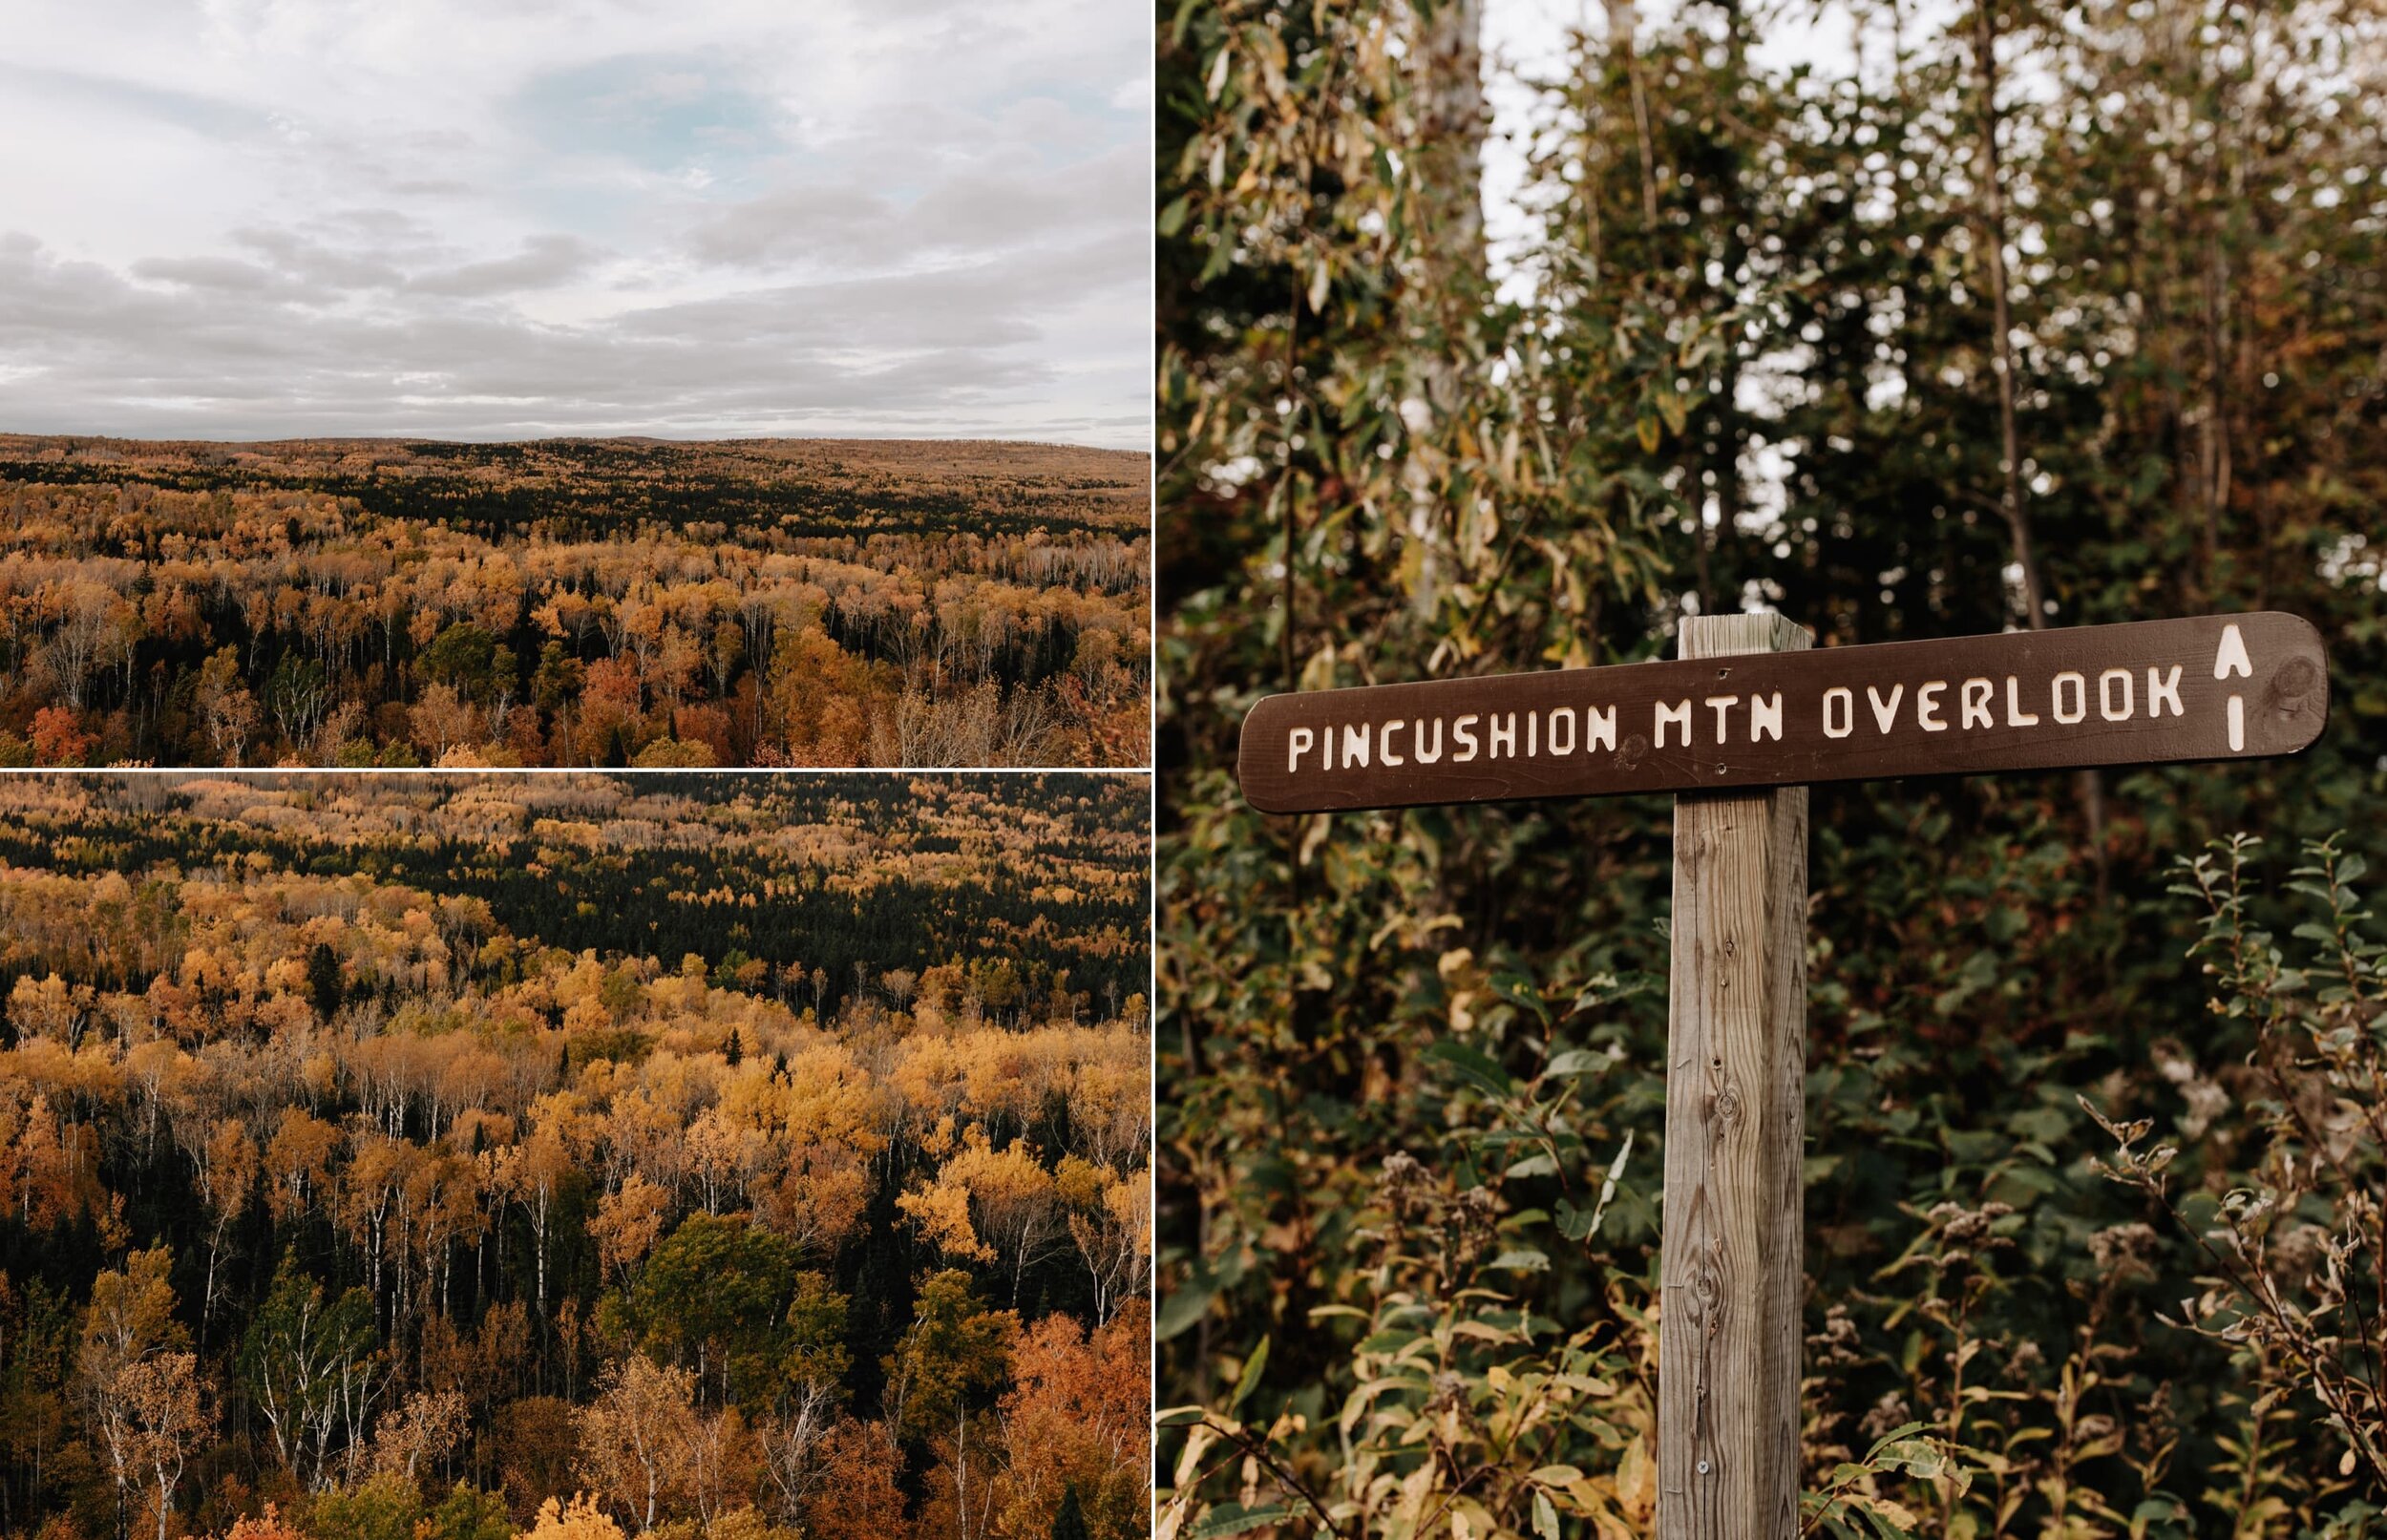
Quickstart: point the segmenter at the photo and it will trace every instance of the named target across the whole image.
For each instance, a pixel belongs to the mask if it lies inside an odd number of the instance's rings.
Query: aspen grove
[[[520,1529],[587,1540],[652,1531],[689,1540],[978,1540],[1139,1534],[1148,1515],[1149,1072],[1146,814],[1141,784],[1110,779],[245,775],[0,779],[0,1532],[59,1540],[227,1535],[243,1540],[500,1540]]]
[[[1143,764],[1149,724],[1147,462],[1138,454],[1009,444],[585,441],[464,445],[352,440],[231,446],[0,436],[0,763],[51,765],[863,766]]]

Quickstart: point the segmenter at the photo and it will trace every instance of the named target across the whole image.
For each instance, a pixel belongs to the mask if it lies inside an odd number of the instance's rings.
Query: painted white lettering
[[[2101,673],[2099,683],[2099,710],[2103,720],[2111,722],[2126,721],[2135,714],[2135,682],[2129,669],[2112,668]],[[2120,688],[2120,699],[2118,707],[2114,697],[2114,686],[2118,682]]]
[[[1378,755],[1381,763],[1386,767],[1400,767],[1407,761],[1393,750],[1392,742],[1394,735],[1404,730],[1407,725],[1404,720],[1394,720],[1379,726],[1378,734]]]
[[[1452,763],[1467,763],[1476,758],[1478,753],[1478,740],[1472,727],[1479,719],[1478,715],[1470,713],[1455,719],[1452,725],[1453,738],[1455,748],[1452,757]]]
[[[1672,707],[1662,702],[1655,703],[1655,742],[1657,748],[1663,749],[1667,744],[1667,728],[1670,722],[1680,728],[1684,747],[1688,747],[1691,739],[1690,702],[1687,698]]]
[[[2184,716],[2185,712],[2179,690],[2183,672],[2182,665],[2173,665],[2167,679],[2160,677],[2156,668],[2150,665],[2147,670],[2150,717],[2159,717],[2163,715],[2164,703],[2168,699],[2173,716]]]
[[[1750,700],[1751,741],[1758,741],[1769,736],[1779,742],[1783,736],[1783,696],[1778,690],[1770,699],[1753,695]]]
[[[2006,690],[2007,704],[2006,718],[2008,727],[2026,727],[2038,725],[2040,719],[2036,713],[2025,713],[2019,708],[2018,683],[2016,676],[2008,675],[2006,679]]]
[[[1995,687],[1989,680],[1975,677],[1965,680],[1959,687],[1961,725],[1967,731],[1975,727],[1989,728],[1994,726],[1991,705]]]
[[[1288,744],[1288,774],[1297,771],[1300,756],[1314,748],[1316,743],[1314,731],[1306,727],[1297,727],[1291,729]]]
[[[1346,725],[1343,730],[1341,751],[1345,769],[1355,766],[1364,767],[1370,764],[1372,738],[1365,725],[1354,728]]]
[[[1716,719],[1716,742],[1721,745],[1728,742],[1728,715],[1730,707],[1741,699],[1736,695],[1706,697],[1702,703],[1714,711]]]
[[[1614,706],[1595,710],[1585,708],[1586,729],[1586,750],[1600,748],[1613,751],[1616,746],[1616,709]]]
[[[1504,720],[1498,713],[1487,716],[1489,738],[1486,758],[1501,758],[1504,744],[1507,757],[1516,757],[1517,718],[1512,711]]]
[[[1443,721],[1437,716],[1423,724],[1417,729],[1412,752],[1417,762],[1423,764],[1438,763],[1442,756]],[[1429,726],[1431,729],[1430,738],[1426,730]]]
[[[1922,730],[1929,732],[1947,731],[1949,725],[1937,715],[1935,697],[1947,687],[1946,682],[1933,680],[1918,687],[1916,699],[1917,722]]]
[[[1574,751],[1577,736],[1577,721],[1575,709],[1571,707],[1551,709],[1549,741],[1550,750],[1553,756],[1569,755]],[[1560,729],[1563,724],[1564,739],[1562,744]]]
[[[1526,714],[1527,737],[1527,757],[1537,757],[1539,738],[1539,715],[1529,710]]]
[[[2231,623],[2227,625],[2216,655],[2213,677],[2219,680],[2234,675],[2251,678],[2250,659],[2238,624]]]
[[[1823,730],[1828,738],[1838,739],[1849,736],[1853,729],[1853,694],[1848,687],[1832,687],[1826,691],[1823,702]]]
[[[2076,724],[2084,720],[2086,713],[2085,679],[2080,672],[2066,670],[2056,675],[2051,686],[2052,709],[2055,720],[2061,724]],[[2068,709],[2065,697],[2067,684],[2070,687],[2071,698]]]
[[[1894,686],[1886,703],[1873,686],[1867,686],[1868,700],[1880,730],[1885,736],[1891,730],[1897,709],[1904,693],[1904,685]]]

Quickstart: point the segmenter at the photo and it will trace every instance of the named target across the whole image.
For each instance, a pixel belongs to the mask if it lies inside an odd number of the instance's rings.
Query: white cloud
[[[535,432],[868,433],[1022,436],[1141,447],[1149,413],[1149,17],[1113,0],[18,0],[1,83],[0,291],[0,430],[222,437],[356,432],[495,437]]]

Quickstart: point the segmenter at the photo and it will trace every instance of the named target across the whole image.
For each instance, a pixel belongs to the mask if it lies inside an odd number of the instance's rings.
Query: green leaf
[[[1505,1098],[1513,1094],[1514,1083],[1503,1067],[1488,1054],[1470,1044],[1449,1039],[1441,1039],[1425,1048],[1425,1057],[1441,1061],[1465,1080],[1495,1096]]]
[[[1236,1412],[1259,1382],[1267,1361],[1272,1339],[1264,1335],[1257,1345],[1247,1359],[1227,1407],[1230,1414]]]
[[[1215,1296],[1215,1285],[1207,1288],[1197,1284],[1190,1284],[1171,1293],[1163,1299],[1155,1318],[1155,1340],[1166,1341],[1194,1326],[1207,1311]]]
[[[1218,1540],[1281,1522],[1292,1515],[1290,1505],[1275,1504],[1246,1509],[1238,1504],[1227,1504],[1214,1509],[1202,1520],[1181,1531],[1186,1540]]]
[[[1609,1055],[1585,1049],[1571,1049],[1553,1056],[1543,1071],[1545,1078],[1597,1073],[1609,1067],[1613,1062]]]
[[[1546,1023],[1550,1021],[1550,1009],[1532,980],[1527,976],[1510,971],[1492,974],[1487,982],[1498,998],[1532,1013]]]
[[[1860,1500],[1858,1510],[1873,1527],[1883,1540],[1914,1540],[1910,1532],[1878,1508]]]

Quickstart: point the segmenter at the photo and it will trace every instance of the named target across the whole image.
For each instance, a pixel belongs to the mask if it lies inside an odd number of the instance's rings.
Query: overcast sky
[[[997,436],[1146,448],[1149,418],[1151,11],[1107,0],[11,0],[0,94],[0,431],[228,438],[357,433],[487,439],[558,433]]]
[[[1530,174],[1526,139],[1546,121],[1548,107],[1530,82],[1562,78],[1569,65],[1570,35],[1579,32],[1605,40],[1610,14],[1606,0],[1484,0],[1483,40],[1488,99],[1493,120],[1483,157],[1487,232],[1495,264],[1514,296],[1531,286],[1531,275],[1515,270],[1512,257],[1533,235],[1536,215],[1522,194]],[[1805,64],[1824,77],[1852,74],[1862,68],[1877,74],[1887,61],[1886,22],[1874,16],[1870,35],[1862,32],[1850,8],[1830,0],[1769,18],[1750,52],[1760,69],[1785,71]],[[1670,25],[1679,8],[1676,0],[1641,0],[1635,8],[1644,39]],[[1911,0],[1905,12],[1910,30],[1944,25],[1952,10],[1951,0]]]

